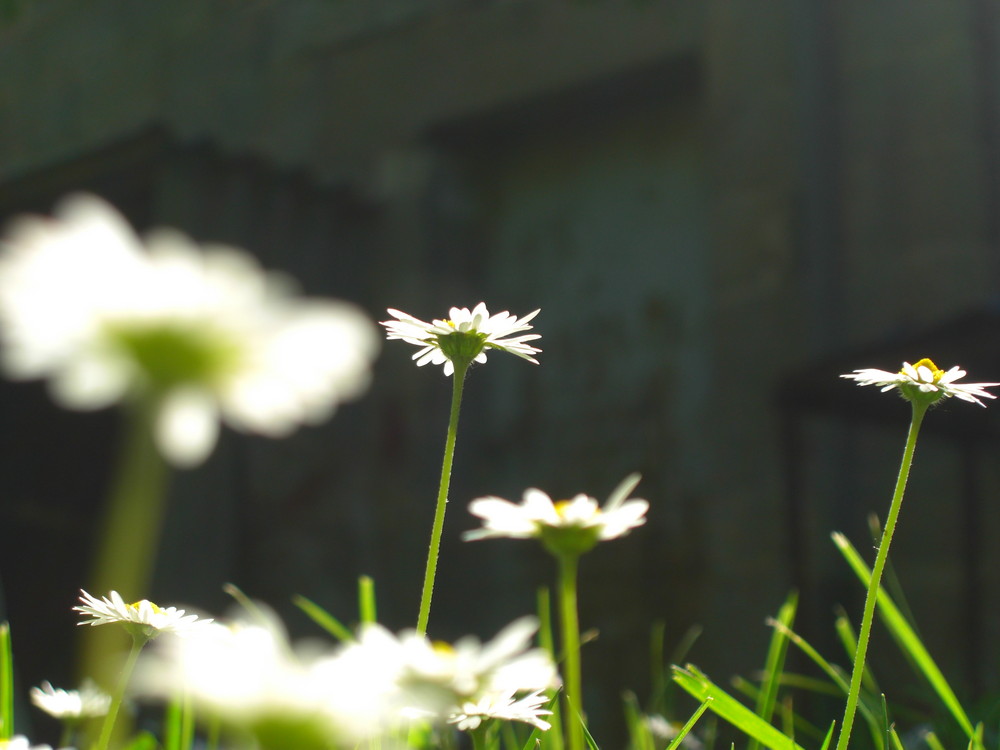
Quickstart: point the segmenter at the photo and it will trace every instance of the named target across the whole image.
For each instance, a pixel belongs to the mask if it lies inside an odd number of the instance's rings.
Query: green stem
[[[118,591],[127,602],[146,598],[156,558],[166,495],[167,468],[154,443],[154,424],[157,408],[156,399],[150,397],[137,399],[129,404],[119,450],[119,458],[105,512],[104,520],[87,589],[95,596],[105,596],[112,590]],[[113,682],[118,651],[124,650],[120,629],[94,627],[81,635],[80,675],[92,677],[106,691]]]
[[[574,554],[558,554],[559,568],[559,589],[562,641],[564,661],[565,732],[569,750],[584,750],[581,661],[577,598],[577,573],[579,556]]]
[[[864,605],[862,621],[860,626],[844,717],[836,750],[846,750],[848,745],[859,699],[867,652],[879,587],[899,513],[916,445],[917,436],[928,405],[914,402],[911,422],[896,485],[873,567]]]
[[[448,497],[460,409],[465,377],[469,364],[455,364],[449,424],[447,433],[436,507],[429,546],[416,631],[422,635],[426,633],[429,617],[441,540]]]
[[[473,750],[486,750],[488,746],[487,743],[487,732],[485,722],[478,727],[470,731],[469,734],[472,740]]]
[[[123,700],[126,688],[139,655],[146,642],[143,638],[133,637],[132,645],[127,658],[122,668],[112,699],[108,712],[103,722],[100,735],[93,750],[107,750],[115,726],[118,713]]]

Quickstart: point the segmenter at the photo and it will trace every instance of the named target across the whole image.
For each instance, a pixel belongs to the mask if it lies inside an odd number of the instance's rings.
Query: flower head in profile
[[[541,717],[551,715],[552,711],[543,707],[551,702],[551,698],[541,691],[535,691],[518,699],[512,690],[500,693],[487,693],[475,701],[465,701],[457,712],[451,715],[446,721],[462,731],[476,730],[482,722],[493,719],[507,721],[516,721],[529,724],[546,732],[552,725]]]
[[[97,409],[125,399],[143,399],[155,405],[155,436],[162,453],[175,464],[189,466],[204,460],[216,442],[220,418],[235,428],[275,437],[287,435],[300,424],[322,421],[342,401],[358,395],[368,385],[368,366],[377,349],[376,329],[362,313],[346,303],[296,298],[288,278],[262,269],[247,253],[222,245],[200,247],[178,232],[159,229],[142,240],[113,208],[96,197],[77,195],[59,205],[53,218],[23,217],[15,221],[0,242],[0,338],[3,344],[2,364],[7,376],[18,379],[46,378],[56,402],[73,409]]]
[[[486,352],[490,349],[505,351],[538,365],[533,356],[541,350],[527,343],[540,338],[540,334],[523,334],[533,327],[527,324],[541,311],[537,310],[521,318],[504,311],[491,316],[482,301],[472,309],[452,307],[448,319],[435,319],[430,324],[391,307],[387,312],[396,319],[380,323],[387,329],[387,340],[399,339],[421,348],[412,357],[419,367],[428,364],[443,365],[444,375],[449,376],[454,373],[456,363],[463,368],[474,362],[487,362]]]
[[[82,719],[103,716],[108,712],[111,702],[111,696],[104,692],[92,680],[85,680],[79,690],[67,690],[55,688],[47,680],[38,687],[33,687],[30,691],[31,702],[37,707],[54,718],[65,721],[74,721]]]
[[[209,625],[211,621],[172,607],[163,608],[145,599],[129,604],[125,602],[117,591],[111,591],[109,596],[98,598],[81,589],[81,604],[72,608],[88,617],[77,624],[95,626],[116,623],[122,623],[133,637],[142,640],[148,640],[167,632],[183,636]]]
[[[873,368],[856,370],[841,377],[857,381],[858,385],[878,385],[883,392],[896,389],[906,400],[920,402],[928,405],[953,397],[986,407],[981,398],[994,399],[995,395],[985,390],[1000,383],[956,383],[967,373],[957,365],[946,371],[940,370],[932,360],[925,358],[913,364],[904,361],[901,371],[894,373]]]
[[[626,499],[641,479],[637,473],[625,478],[613,492],[603,507],[591,496],[580,494],[569,500],[555,502],[543,491],[533,488],[526,490],[520,505],[498,497],[488,496],[470,502],[469,511],[483,521],[482,528],[465,532],[464,539],[469,540],[497,537],[522,538],[540,538],[550,550],[557,554],[579,554],[592,548],[597,542],[616,538],[645,523],[645,514],[648,509],[648,501],[636,498]]]

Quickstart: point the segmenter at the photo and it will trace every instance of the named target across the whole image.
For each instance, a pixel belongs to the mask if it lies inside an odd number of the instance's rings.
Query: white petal
[[[166,458],[177,466],[192,467],[204,461],[216,443],[219,428],[217,408],[210,394],[200,389],[179,389],[164,398],[155,425],[157,443]]]

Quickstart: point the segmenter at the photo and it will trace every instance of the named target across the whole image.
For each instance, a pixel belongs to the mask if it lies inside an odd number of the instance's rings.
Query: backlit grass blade
[[[696,699],[702,702],[711,699],[708,707],[713,712],[762,745],[773,750],[801,750],[800,746],[784,734],[727,693],[691,664],[683,668],[674,667],[673,678],[678,685]]]
[[[12,648],[9,624],[5,622],[0,625],[0,740],[8,740],[14,735],[14,689]]]
[[[304,596],[296,595],[292,599],[293,603],[318,625],[331,635],[341,641],[354,641],[354,634],[344,625],[327,611]]]
[[[677,735],[668,746],[665,750],[676,750],[693,728],[697,721],[709,707],[713,699],[707,697],[696,710],[685,724],[682,726]]]
[[[374,580],[370,577],[364,575],[359,577],[358,584],[358,591],[360,623],[365,624],[372,624],[377,622],[377,612]]]
[[[915,632],[885,591],[880,588],[877,601],[878,610],[893,637],[899,646],[911,656],[919,671],[928,681],[946,707],[966,734],[975,747],[981,747],[981,741],[976,741],[975,731],[969,718],[944,676]],[[843,534],[834,534],[832,538],[840,551],[863,584],[868,585],[871,575],[870,571],[860,556]]]
[[[840,667],[829,662],[812,646],[799,635],[781,623],[775,620],[769,620],[768,624],[785,632],[790,642],[796,646],[826,674],[842,695],[846,696],[849,685],[848,677]],[[882,747],[880,736],[881,724],[876,716],[870,708],[871,696],[863,692],[860,699],[858,709],[876,740],[877,747]]]
[[[774,628],[766,659],[761,688],[756,705],[756,714],[766,722],[770,723],[772,717],[783,670],[789,642],[782,629]],[[779,610],[777,621],[790,628],[794,621],[798,598],[797,593],[792,592]],[[752,739],[749,745],[750,750],[757,750],[759,743]]]
[[[833,739],[834,731],[836,726],[836,722],[832,721],[830,726],[820,750],[828,750]]]

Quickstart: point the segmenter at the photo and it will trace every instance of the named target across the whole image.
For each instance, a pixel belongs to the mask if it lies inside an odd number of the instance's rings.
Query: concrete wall
[[[165,135],[146,180],[148,218],[247,245],[272,265],[303,275],[309,291],[352,297],[378,318],[388,305],[428,318],[479,301],[523,313],[540,306],[541,367],[496,357],[470,374],[439,593],[441,635],[490,631],[533,605],[533,586],[551,579],[544,555],[512,542],[460,544],[465,501],[483,492],[514,496],[532,484],[562,495],[585,491],[604,496],[628,470],[643,471],[642,494],[653,501],[648,527],[585,560],[584,621],[602,630],[587,659],[608,677],[591,701],[615,706],[620,689],[645,679],[644,641],[650,620],[665,618],[669,640],[699,621],[707,632],[692,658],[721,678],[759,665],[768,634],[762,624],[795,579],[813,583],[810,627],[822,642],[829,630],[830,593],[855,595],[826,535],[843,527],[863,546],[863,515],[884,510],[907,418],[904,408],[883,433],[847,432],[844,412],[813,415],[802,442],[804,538],[791,542],[776,388],[788,374],[830,355],[915,332],[955,314],[995,305],[997,277],[996,29],[986,3],[687,2],[212,2],[181,0],[168,4],[40,0],[0,31],[0,169],[7,207],[29,182],[40,196],[78,179],[71,160],[156,125]],[[226,498],[218,523],[240,529],[201,583],[232,574],[272,601],[296,589],[339,610],[351,608],[356,573],[376,574],[387,622],[400,626],[412,620],[449,393],[441,374],[412,368],[404,347],[386,346],[371,395],[323,427],[280,443],[232,438],[209,468],[180,480],[180,519],[196,519],[206,493]],[[952,552],[966,537],[948,498],[961,480],[951,441],[926,446],[925,501],[900,540],[898,569],[914,600],[940,601],[962,574]],[[969,625],[957,599],[951,607],[918,609],[936,635]],[[932,642],[963,680],[987,680],[942,637]],[[986,590],[979,617],[988,622],[1000,603]],[[849,366],[894,367],[898,361],[847,361]],[[976,380],[997,379],[999,371],[971,373]],[[946,544],[920,541],[937,530]]]

